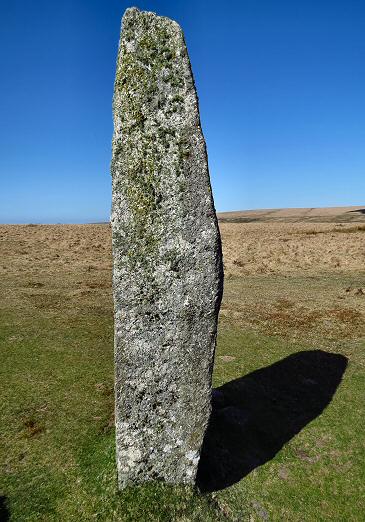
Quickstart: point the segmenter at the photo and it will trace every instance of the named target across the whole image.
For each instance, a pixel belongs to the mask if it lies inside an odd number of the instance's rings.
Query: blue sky
[[[211,175],[217,211],[258,208],[365,205],[365,2],[361,0],[302,0],[297,2],[280,0],[237,0],[224,2],[180,0],[142,1],[134,3],[112,0],[65,0],[61,1],[0,0],[0,60],[1,80],[0,115],[0,223],[105,221],[109,218],[111,195],[109,167],[111,155],[112,118],[111,104],[121,17],[125,9],[132,5],[174,18],[183,26],[199,95],[202,125],[207,143]]]

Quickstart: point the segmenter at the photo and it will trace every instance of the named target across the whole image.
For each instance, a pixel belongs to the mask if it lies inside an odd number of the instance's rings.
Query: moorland
[[[262,521],[361,521],[365,510],[365,440],[363,412],[365,383],[365,209],[360,206],[332,209],[290,209],[224,213],[219,215],[224,257],[225,287],[221,310],[213,384],[215,388],[211,423],[204,443],[198,480],[200,491],[154,483],[116,493],[113,403],[113,309],[111,289],[112,266],[110,225],[106,224],[70,225],[0,225],[0,386],[1,390],[0,431],[0,520],[21,521]]]

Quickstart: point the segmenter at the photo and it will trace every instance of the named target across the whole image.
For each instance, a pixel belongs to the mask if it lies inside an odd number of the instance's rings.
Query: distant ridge
[[[365,204],[361,206],[332,207],[320,208],[292,208],[270,209],[246,210],[242,211],[224,212],[217,213],[218,219],[221,222],[239,223],[262,222],[294,222],[333,223],[365,223]]]

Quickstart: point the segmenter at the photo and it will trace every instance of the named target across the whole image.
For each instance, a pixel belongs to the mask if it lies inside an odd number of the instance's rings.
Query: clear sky
[[[217,211],[258,208],[362,205],[365,201],[365,0],[237,0],[229,1],[171,0],[127,2],[114,0],[0,0],[0,222],[84,222],[109,220],[111,195],[109,167],[111,155],[112,118],[111,104],[121,17],[125,9],[132,5],[174,18],[184,30],[199,96],[202,125],[207,144],[212,181]]]

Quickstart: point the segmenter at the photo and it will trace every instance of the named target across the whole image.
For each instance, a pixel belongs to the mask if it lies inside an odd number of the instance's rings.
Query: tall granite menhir
[[[131,7],[123,16],[113,103],[114,125],[112,171],[113,189],[112,224],[114,267],[113,279],[115,310],[116,420],[117,465],[120,488],[148,480],[161,479],[171,483],[194,483],[202,444],[210,413],[211,378],[216,340],[217,320],[223,284],[221,246],[209,177],[205,144],[200,124],[197,97],[182,30],[175,21]]]

